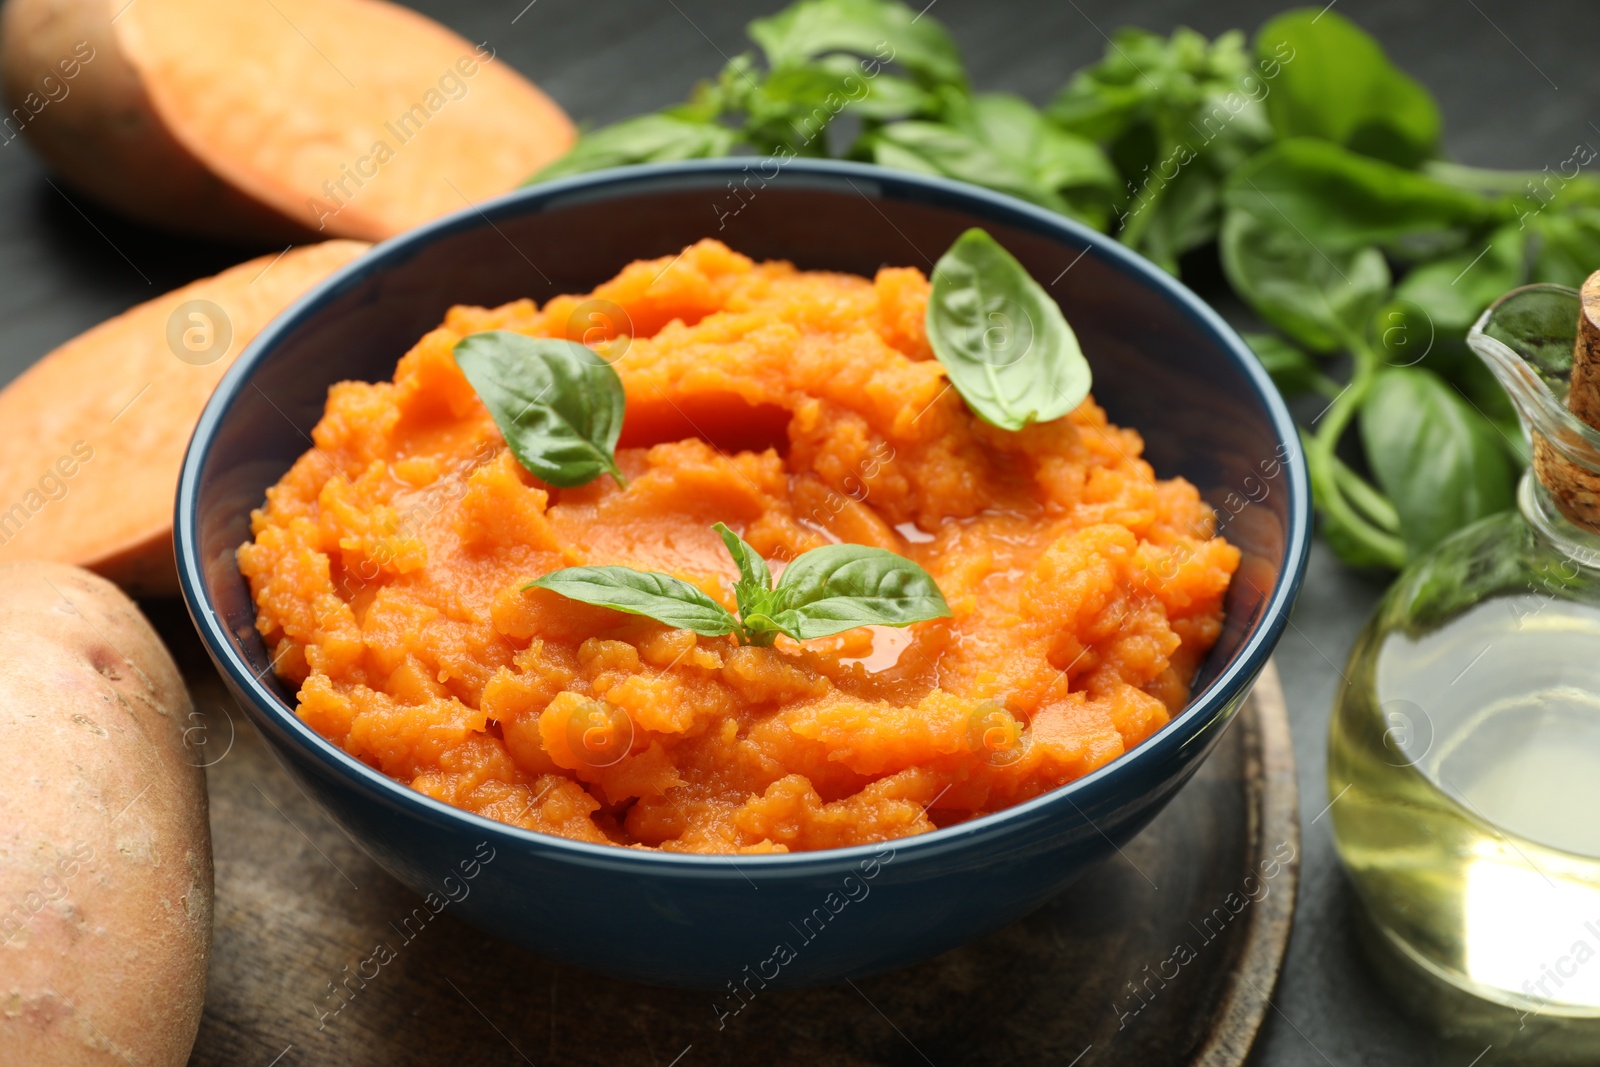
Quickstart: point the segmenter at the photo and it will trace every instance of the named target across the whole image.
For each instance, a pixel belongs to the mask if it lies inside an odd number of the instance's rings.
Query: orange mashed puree
[[[1185,480],[1156,480],[1136,432],[1112,426],[1091,398],[1067,417],[1012,433],[981,423],[948,384],[923,331],[928,282],[918,269],[884,268],[872,279],[756,262],[707,239],[673,259],[633,263],[592,294],[490,308],[456,307],[398,363],[393,382],[335,384],[309,450],[269,493],[238,556],[279,674],[298,688],[298,715],[336,745],[422,793],[498,821],[590,842],[705,853],[823,849],[908,836],[998,810],[1076,779],[1142,742],[1184,705],[1198,663],[1220,634],[1222,599],[1240,554],[1213,533],[1213,512]],[[722,520],[774,563],[835,540],[881,546],[913,558],[937,580],[954,615],[904,628],[864,627],[822,640],[747,647],[522,587],[561,566],[618,564],[676,574],[733,609],[734,566],[711,526]],[[612,359],[628,394],[619,458],[627,489],[607,475],[579,489],[552,489],[520,467],[451,355],[458,339],[490,328],[586,340]]]

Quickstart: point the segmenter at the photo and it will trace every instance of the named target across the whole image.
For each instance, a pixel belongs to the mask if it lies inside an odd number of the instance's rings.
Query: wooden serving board
[[[421,900],[374,864],[299,791],[220,684],[179,604],[145,604],[185,671],[206,733],[190,737],[207,766],[216,870],[215,932],[206,1009],[190,1065],[560,1065],[675,1067],[817,1065],[1024,1064],[1236,1067],[1244,1063],[1269,1004],[1287,942],[1298,878],[1297,788],[1282,691],[1272,666],[1198,775],[1133,843],[1042,909],[1008,928],[918,966],[828,988],[761,994],[719,1030],[713,993],[635,986],[552,963],[463,924],[446,910],[407,940],[396,926]],[[550,921],[562,922],[559,889],[549,890]],[[374,978],[345,982],[359,967]]]

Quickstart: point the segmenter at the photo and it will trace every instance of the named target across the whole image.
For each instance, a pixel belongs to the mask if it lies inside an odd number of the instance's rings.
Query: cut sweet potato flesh
[[[177,140],[207,167],[248,195],[326,235],[381,239],[512,188],[571,146],[575,130],[563,111],[486,46],[477,46],[410,10],[374,0],[253,0],[237,3],[212,0],[108,0],[122,12],[115,25],[119,47],[143,81],[154,107]]]
[[[138,593],[175,592],[171,531],[176,485],[184,453],[198,417],[222,375],[254,336],[306,290],[366,250],[365,243],[340,240],[296,248],[277,258],[264,256],[141,304],[71,340],[45,357],[0,393],[0,555],[0,563],[45,560],[90,566]],[[210,301],[216,311],[191,301]]]

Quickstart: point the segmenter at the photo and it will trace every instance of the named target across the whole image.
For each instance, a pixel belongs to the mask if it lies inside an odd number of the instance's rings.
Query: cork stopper
[[[1567,458],[1540,433],[1532,434],[1532,458],[1536,475],[1551,495],[1560,511],[1572,522],[1592,532],[1600,533],[1600,474]],[[1581,302],[1567,405],[1573,416],[1592,428],[1600,431],[1600,271],[1595,271],[1581,288]]]

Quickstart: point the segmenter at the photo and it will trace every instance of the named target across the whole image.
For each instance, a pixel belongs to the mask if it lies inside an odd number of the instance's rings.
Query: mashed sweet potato
[[[1213,532],[1213,513],[1184,480],[1156,480],[1136,432],[1112,426],[1091,399],[1067,417],[1013,434],[978,421],[949,386],[922,328],[929,283],[918,269],[882,269],[873,280],[753,261],[706,240],[674,259],[635,263],[591,294],[489,309],[458,307],[398,363],[393,382],[335,384],[309,450],[269,493],[239,554],[278,673],[298,688],[299,716],[343,749],[425,794],[495,819],[580,840],[705,853],[822,849],[911,835],[997,810],[1080,777],[1149,737],[1185,702],[1198,663],[1220,633],[1222,598],[1240,555]],[[674,573],[733,608],[734,567],[711,524],[725,521],[775,564],[833,540],[882,546],[912,557],[938,581],[954,616],[904,628],[866,627],[802,645],[744,646],[522,587],[554,568],[613,563]],[[628,487],[607,476],[577,490],[545,487],[517,463],[451,355],[459,338],[488,328],[586,340],[615,362],[629,403],[618,459]]]

